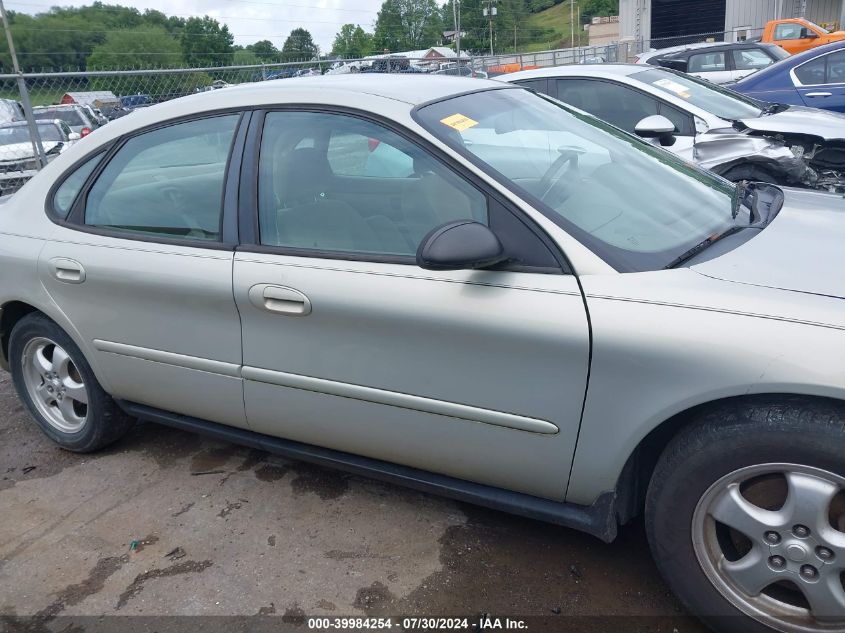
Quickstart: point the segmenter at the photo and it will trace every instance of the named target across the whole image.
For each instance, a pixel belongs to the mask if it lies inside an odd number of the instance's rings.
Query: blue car
[[[840,41],[808,50],[783,60],[741,80],[730,87],[739,92],[762,101],[812,107],[839,112],[845,112],[845,41]]]

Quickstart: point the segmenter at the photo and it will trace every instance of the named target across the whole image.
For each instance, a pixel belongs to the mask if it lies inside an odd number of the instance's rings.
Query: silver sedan
[[[178,99],[115,121],[56,158],[0,209],[0,350],[20,397],[43,432],[68,451],[91,452],[119,439],[137,418],[200,432],[296,458],[327,464],[589,532],[609,542],[622,524],[643,513],[656,561],[687,607],[724,631],[831,631],[845,626],[845,458],[842,451],[845,419],[845,282],[845,205],[839,197],[760,184],[740,187],[582,112],[518,86],[456,77],[350,76],[269,82]]]

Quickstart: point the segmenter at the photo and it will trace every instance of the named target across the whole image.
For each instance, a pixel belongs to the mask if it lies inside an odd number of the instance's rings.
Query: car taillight
[[[373,152],[379,145],[381,141],[377,139],[373,138],[369,138],[368,141],[368,147],[370,152]]]
[[[84,137],[91,133],[92,130],[91,129],[87,127],[83,127],[81,130],[81,137]]]

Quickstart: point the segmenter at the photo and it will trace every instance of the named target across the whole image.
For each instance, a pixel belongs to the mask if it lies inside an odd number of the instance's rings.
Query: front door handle
[[[310,314],[312,307],[309,299],[301,292],[292,288],[268,284],[258,284],[249,289],[249,301],[259,309],[290,316],[305,316]]]
[[[75,260],[66,258],[57,257],[49,260],[49,273],[60,282],[72,284],[79,284],[84,282],[86,278],[86,274],[82,265]]]
[[[832,96],[832,93],[828,92],[810,92],[805,94],[805,96],[810,97],[824,98]]]

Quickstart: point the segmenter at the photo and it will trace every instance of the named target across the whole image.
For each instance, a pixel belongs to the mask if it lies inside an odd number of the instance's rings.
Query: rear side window
[[[90,175],[102,159],[105,153],[100,153],[89,159],[71,173],[57,189],[54,195],[53,202],[53,215],[59,218],[66,219],[77,196]]]
[[[633,133],[637,123],[647,116],[658,114],[658,100],[631,88],[618,84],[594,80],[557,80],[558,99],[573,106],[586,111],[624,130]]]
[[[832,84],[841,83],[845,83],[845,51],[837,51],[826,56],[827,65],[826,72],[826,83]]]
[[[734,66],[736,70],[754,70],[762,68],[772,64],[774,60],[763,50],[755,49],[740,49],[732,51]]]
[[[815,85],[825,83],[826,79],[826,75],[825,68],[827,59],[823,56],[812,60],[801,65],[795,68],[795,75],[803,85]]]
[[[545,94],[549,94],[548,85],[548,80],[544,78],[539,79],[523,80],[524,81],[514,82],[527,88],[532,89]]]
[[[89,226],[164,237],[216,242],[220,239],[223,189],[227,162],[239,115],[227,115],[172,125],[135,136],[126,142],[112,158],[88,192],[84,214],[84,223]]]
[[[688,72],[714,72],[726,70],[725,57],[725,52],[710,52],[697,54],[690,56],[688,64]]]

